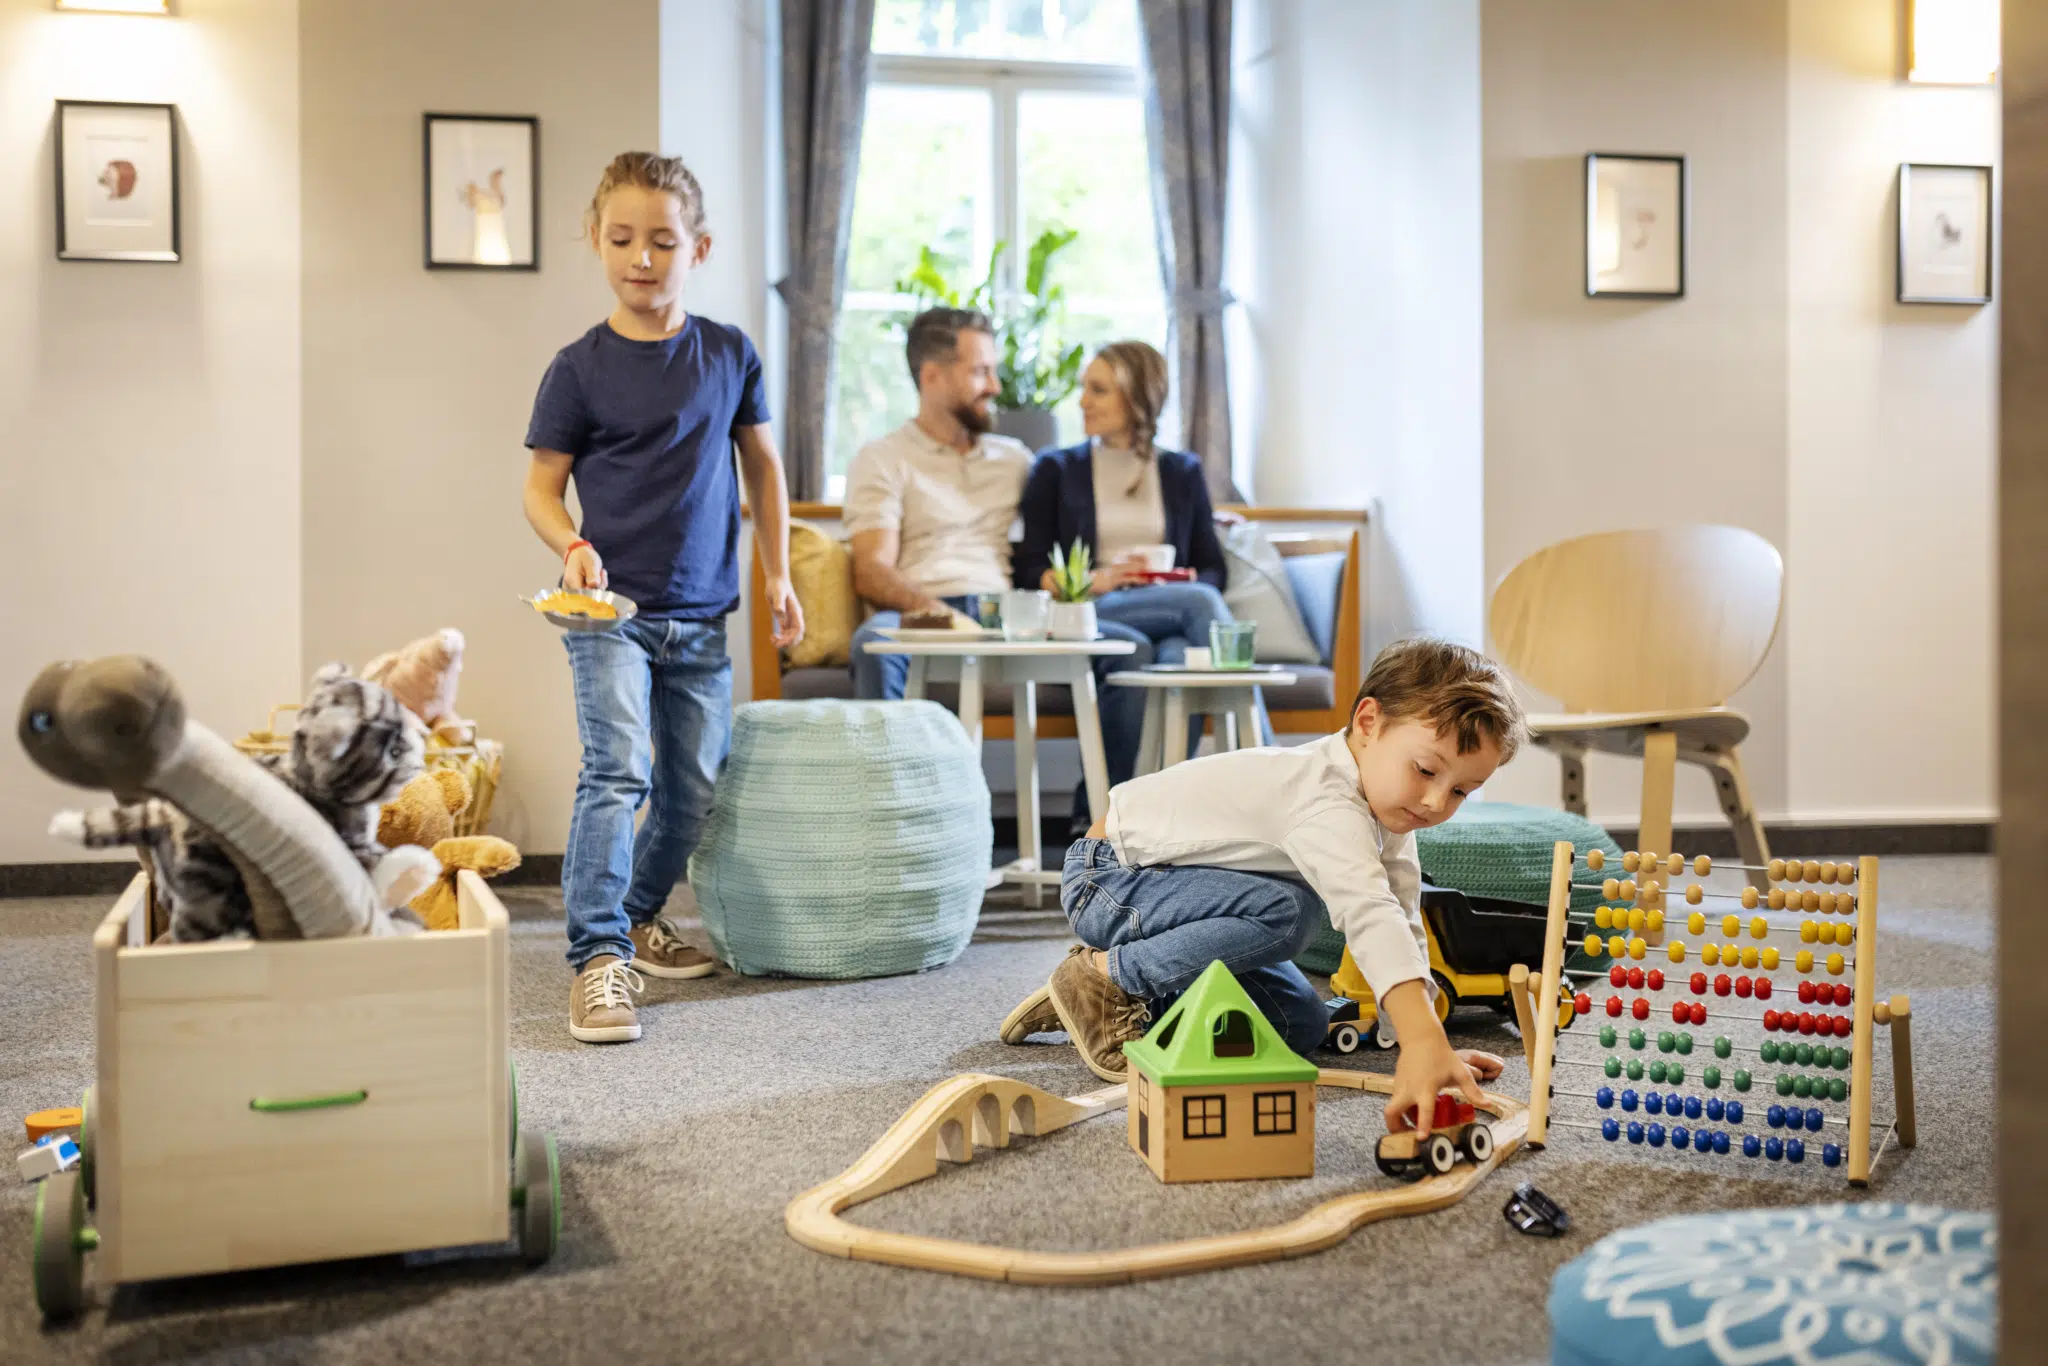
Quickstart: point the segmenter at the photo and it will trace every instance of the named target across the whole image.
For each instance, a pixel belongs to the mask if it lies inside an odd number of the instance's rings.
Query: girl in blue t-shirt
[[[523,499],[528,522],[561,560],[567,588],[609,588],[638,604],[638,614],[610,633],[565,633],[583,752],[563,869],[572,987],[569,1032],[584,1042],[628,1041],[641,1036],[631,997],[645,973],[678,979],[706,975],[714,962],[686,943],[660,912],[694,849],[730,739],[732,700],[724,618],[738,607],[739,489],[731,450],[737,445],[768,586],[758,609],[773,613],[778,646],[800,641],[804,622],[788,576],[788,505],[783,468],[772,437],[759,357],[742,330],[686,313],[681,298],[686,279],[711,252],[700,186],[678,158],[626,152],[607,166],[586,216],[586,228],[618,304],[609,317],[557,353],[541,382],[525,444],[532,450]],[[580,530],[565,507],[564,493],[573,476],[583,517]]]

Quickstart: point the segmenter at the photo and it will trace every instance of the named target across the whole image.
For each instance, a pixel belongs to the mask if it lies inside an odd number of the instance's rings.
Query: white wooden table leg
[[[1188,758],[1188,719],[1185,693],[1181,688],[1162,689],[1165,695],[1163,706],[1162,767],[1169,767]]]
[[[1096,694],[1095,679],[1089,656],[1071,656],[1072,666],[1069,682],[1092,820],[1101,818],[1107,813],[1108,793],[1108,774]]]
[[[968,655],[960,658],[959,701],[959,717],[972,742],[978,749],[983,741],[983,687],[982,660],[977,656]]]
[[[1141,727],[1141,734],[1134,772],[1136,776],[1144,776],[1158,771],[1160,767],[1161,721],[1163,700],[1160,689],[1147,688]]]
[[[1222,723],[1219,747],[1224,753],[1234,751],[1242,747],[1238,712],[1234,705],[1226,705],[1219,715]],[[1225,699],[1218,698],[1216,702],[1225,702]]]
[[[927,656],[912,655],[909,660],[905,689],[905,700],[923,700],[926,696]]]
[[[1259,694],[1257,689],[1248,689],[1234,698],[1238,741],[1244,747],[1259,747],[1266,742],[1259,725],[1257,701]]]
[[[1012,683],[1016,802],[1019,856],[1026,869],[1035,873],[1042,868],[1043,859],[1036,751],[1037,706],[1034,680],[1024,679]],[[1042,888],[1036,880],[1027,880],[1024,885],[1024,901],[1029,908],[1042,906]]]

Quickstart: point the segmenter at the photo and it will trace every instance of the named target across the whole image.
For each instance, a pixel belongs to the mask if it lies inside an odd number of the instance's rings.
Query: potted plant
[[[1052,550],[1052,589],[1054,600],[1050,612],[1048,632],[1052,639],[1067,641],[1089,641],[1097,637],[1097,616],[1092,594],[1091,553],[1086,544],[1077,538],[1070,551],[1064,551],[1056,542]]]
[[[963,296],[946,278],[931,247],[921,247],[916,268],[896,284],[897,291],[916,297],[918,311],[939,305],[977,309],[989,314],[996,324],[999,356],[996,430],[1038,450],[1057,444],[1057,428],[1053,410],[1077,388],[1084,349],[1079,343],[1065,347],[1057,333],[1065,313],[1064,287],[1049,282],[1052,259],[1076,239],[1077,231],[1049,229],[1038,236],[1027,253],[1023,293],[998,301],[996,286],[998,267],[1009,242],[999,241],[991,253],[986,278]],[[901,316],[890,323],[900,330],[909,320]]]

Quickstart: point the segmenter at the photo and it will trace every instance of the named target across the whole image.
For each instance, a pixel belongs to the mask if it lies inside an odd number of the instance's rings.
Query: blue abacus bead
[[[1801,1139],[1792,1138],[1785,1141],[1785,1160],[1792,1164],[1799,1164],[1803,1162],[1805,1154],[1805,1144]]]
[[[1666,1130],[1662,1124],[1652,1123],[1647,1126],[1646,1136],[1649,1145],[1654,1148],[1660,1148],[1664,1145],[1666,1138]]]
[[[1766,1114],[1766,1121],[1769,1127],[1775,1129],[1784,1127],[1786,1120],[1786,1112],[1784,1106],[1773,1104],[1768,1107]]]
[[[1683,1105],[1683,1097],[1674,1091],[1666,1094],[1664,1101],[1667,1115],[1675,1117],[1682,1113]]]
[[[1709,1120],[1718,1122],[1723,1119],[1725,1111],[1724,1101],[1717,1097],[1710,1097],[1706,1100],[1704,1108],[1706,1116]]]
[[[1716,1131],[1713,1136],[1713,1150],[1718,1155],[1726,1155],[1730,1150],[1730,1137],[1725,1131]]]
[[[1812,1132],[1819,1132],[1824,1125],[1825,1117],[1819,1108],[1809,1108],[1805,1114],[1805,1127]]]
[[[1620,1094],[1619,1101],[1621,1109],[1626,1112],[1633,1112],[1638,1108],[1639,1100],[1637,1093],[1632,1089],[1625,1089]]]
[[[1757,1135],[1750,1134],[1743,1136],[1742,1151],[1744,1156],[1754,1158],[1760,1156],[1762,1149],[1761,1141]]]
[[[1683,1150],[1688,1148],[1690,1140],[1690,1132],[1685,1126],[1673,1125],[1670,1130],[1670,1140],[1673,1148]]]
[[[1603,1109],[1612,1109],[1615,1098],[1615,1094],[1611,1087],[1601,1086],[1595,1094],[1596,1105]]]
[[[1632,1121],[1627,1126],[1626,1132],[1628,1141],[1632,1144],[1639,1145],[1643,1143],[1645,1136],[1645,1130],[1641,1123]]]
[[[1831,1143],[1827,1143],[1822,1146],[1822,1161],[1824,1166],[1831,1168],[1838,1166],[1842,1159],[1842,1152],[1838,1145]]]
[[[1620,1133],[1620,1126],[1618,1121],[1612,1118],[1606,1118],[1601,1125],[1601,1133],[1604,1139],[1611,1142],[1618,1140]]]
[[[1693,1120],[1701,1118],[1702,1106],[1701,1099],[1696,1096],[1684,1098],[1683,1105],[1683,1112],[1686,1119]]]
[[[1643,1097],[1643,1107],[1646,1112],[1653,1115],[1663,1113],[1663,1094],[1652,1090]]]
[[[1778,1161],[1782,1159],[1784,1147],[1783,1142],[1778,1138],[1774,1136],[1767,1139],[1763,1144],[1765,1158],[1772,1161]]]
[[[1744,1107],[1742,1102],[1730,1100],[1726,1108],[1726,1115],[1728,1122],[1735,1124],[1742,1123],[1744,1118]]]

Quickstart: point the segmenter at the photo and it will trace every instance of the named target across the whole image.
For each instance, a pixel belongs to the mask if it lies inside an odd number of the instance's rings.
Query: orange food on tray
[[[577,592],[568,591],[537,600],[534,604],[536,610],[571,616],[584,616],[598,620],[616,619],[618,615],[617,609],[610,604]]]

